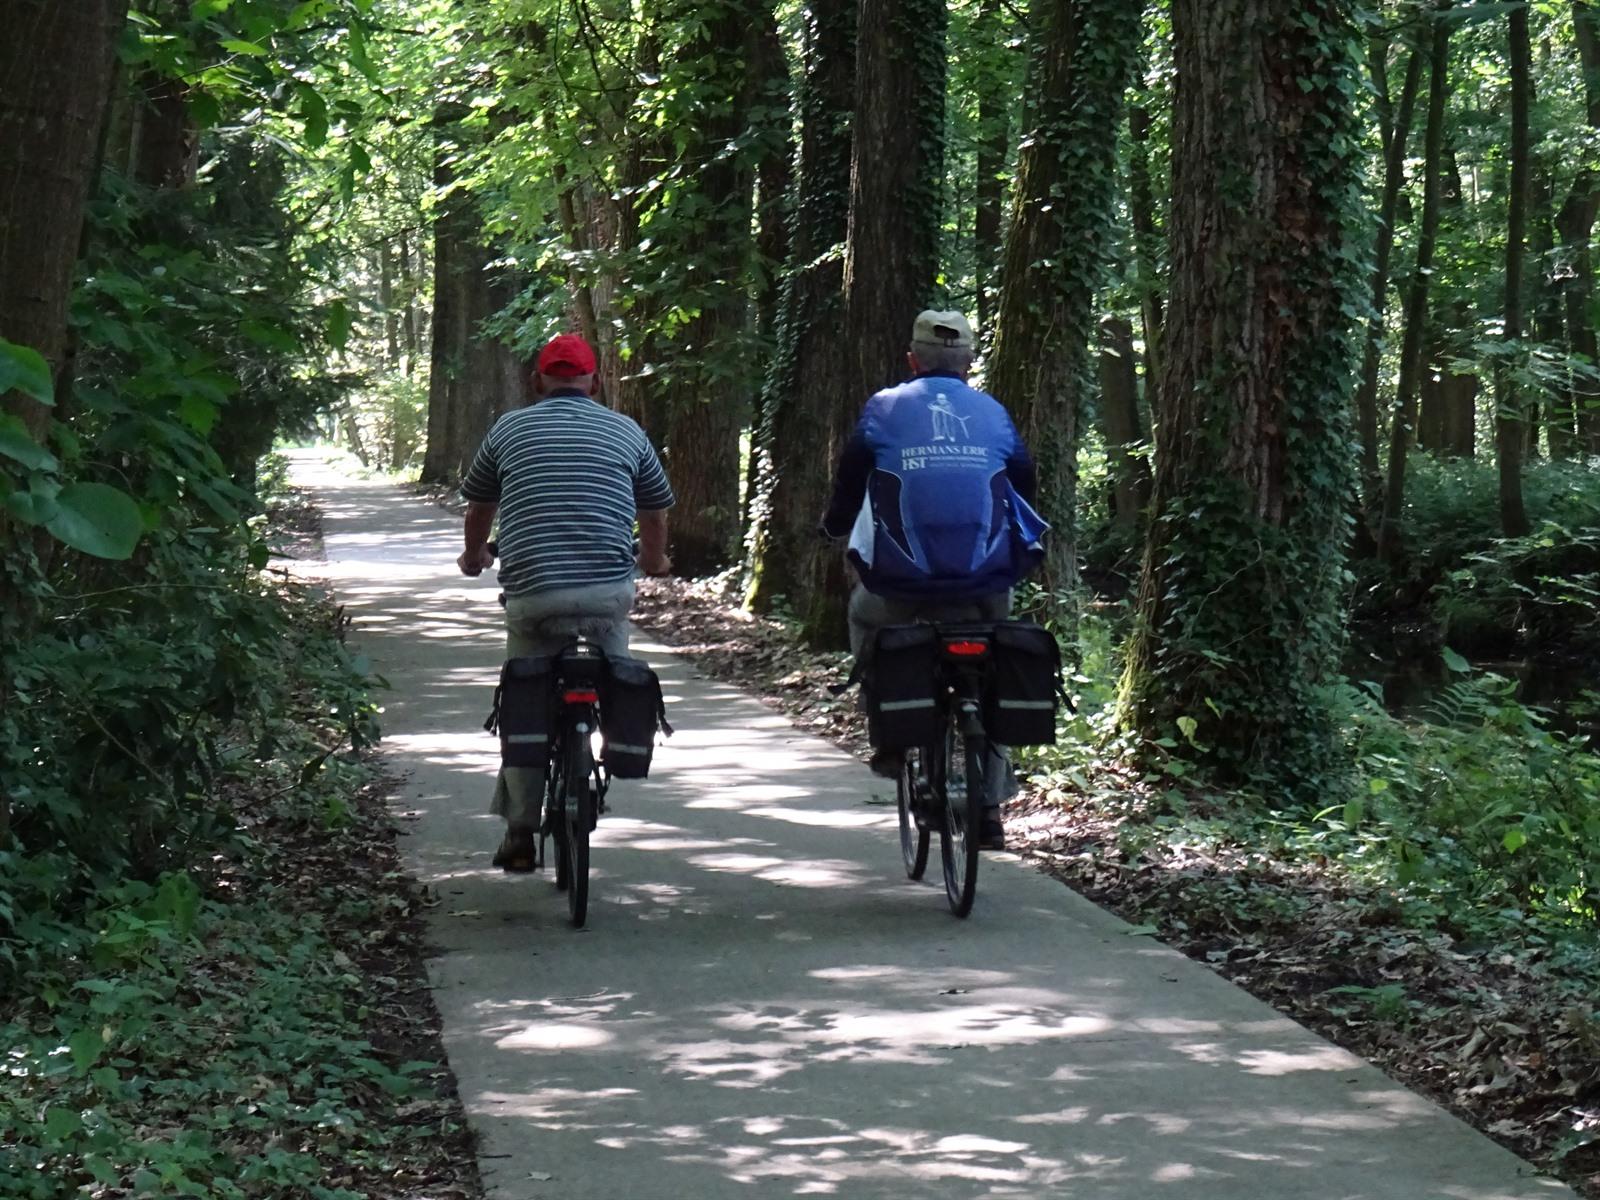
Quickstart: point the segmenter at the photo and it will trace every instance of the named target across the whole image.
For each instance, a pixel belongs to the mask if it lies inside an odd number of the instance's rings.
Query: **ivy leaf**
[[[50,369],[44,358],[36,350],[0,339],[0,397],[12,390],[19,391],[46,406],[54,406],[54,387]]]
[[[55,499],[60,511],[45,522],[47,529],[60,541],[94,557],[117,560],[130,558],[144,530],[144,523],[137,504],[124,492],[109,485],[98,483],[72,483],[63,488]]]
[[[15,460],[31,470],[54,471],[59,464],[53,454],[34,441],[23,422],[15,416],[5,414],[0,416],[0,454]]]

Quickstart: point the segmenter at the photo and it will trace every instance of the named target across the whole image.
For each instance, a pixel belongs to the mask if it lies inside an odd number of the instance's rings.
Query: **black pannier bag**
[[[870,741],[877,750],[900,751],[934,744],[941,738],[941,715],[936,694],[940,682],[938,634],[934,626],[926,624],[883,626],[877,634],[874,651],[864,687],[866,693]]]
[[[1040,626],[1023,621],[1004,621],[995,624],[991,642],[990,661],[984,699],[983,723],[988,737],[1002,746],[1052,745],[1056,739],[1057,702],[1062,690],[1060,651],[1052,632]]]
[[[670,735],[672,729],[666,720],[661,687],[655,672],[644,661],[628,657],[609,657],[601,696],[600,719],[603,741],[602,759],[610,777],[630,779],[648,777],[657,730],[661,729]]]
[[[551,660],[546,657],[520,657],[509,659],[503,664],[500,685],[496,690],[494,708],[484,727],[491,732],[498,730],[501,742],[502,766],[545,769],[549,761],[555,676]]]

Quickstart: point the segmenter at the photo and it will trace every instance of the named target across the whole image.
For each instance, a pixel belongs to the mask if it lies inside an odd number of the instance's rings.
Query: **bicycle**
[[[607,662],[604,652],[595,644],[579,636],[555,658],[554,688],[561,707],[552,726],[551,750],[540,830],[539,867],[543,867],[545,839],[554,840],[556,855],[556,889],[567,893],[569,916],[576,929],[585,926],[589,893],[589,839],[604,808],[610,778],[592,752],[592,736],[599,728],[600,692]]]
[[[925,873],[933,828],[939,832],[941,863],[947,900],[954,915],[964,918],[970,914],[975,898],[986,780],[985,761],[989,746],[982,709],[986,671],[990,655],[992,625],[934,625],[938,651],[933,696],[939,733],[935,742],[907,749],[897,784],[897,802],[902,859],[909,879],[920,880]]]

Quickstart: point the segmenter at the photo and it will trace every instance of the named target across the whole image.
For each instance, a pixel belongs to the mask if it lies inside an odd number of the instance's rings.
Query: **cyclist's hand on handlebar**
[[[495,560],[495,555],[485,546],[479,548],[476,552],[468,550],[463,552],[457,559],[458,566],[464,576],[477,577],[486,568],[492,566]]]
[[[665,553],[648,559],[641,555],[637,560],[640,568],[647,576],[656,577],[665,576],[671,573],[673,565],[671,557]]]

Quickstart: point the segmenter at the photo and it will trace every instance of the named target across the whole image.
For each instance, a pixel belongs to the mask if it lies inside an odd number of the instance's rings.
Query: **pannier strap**
[[[503,685],[497,685],[495,689],[492,709],[482,728],[493,735],[498,732]]]

